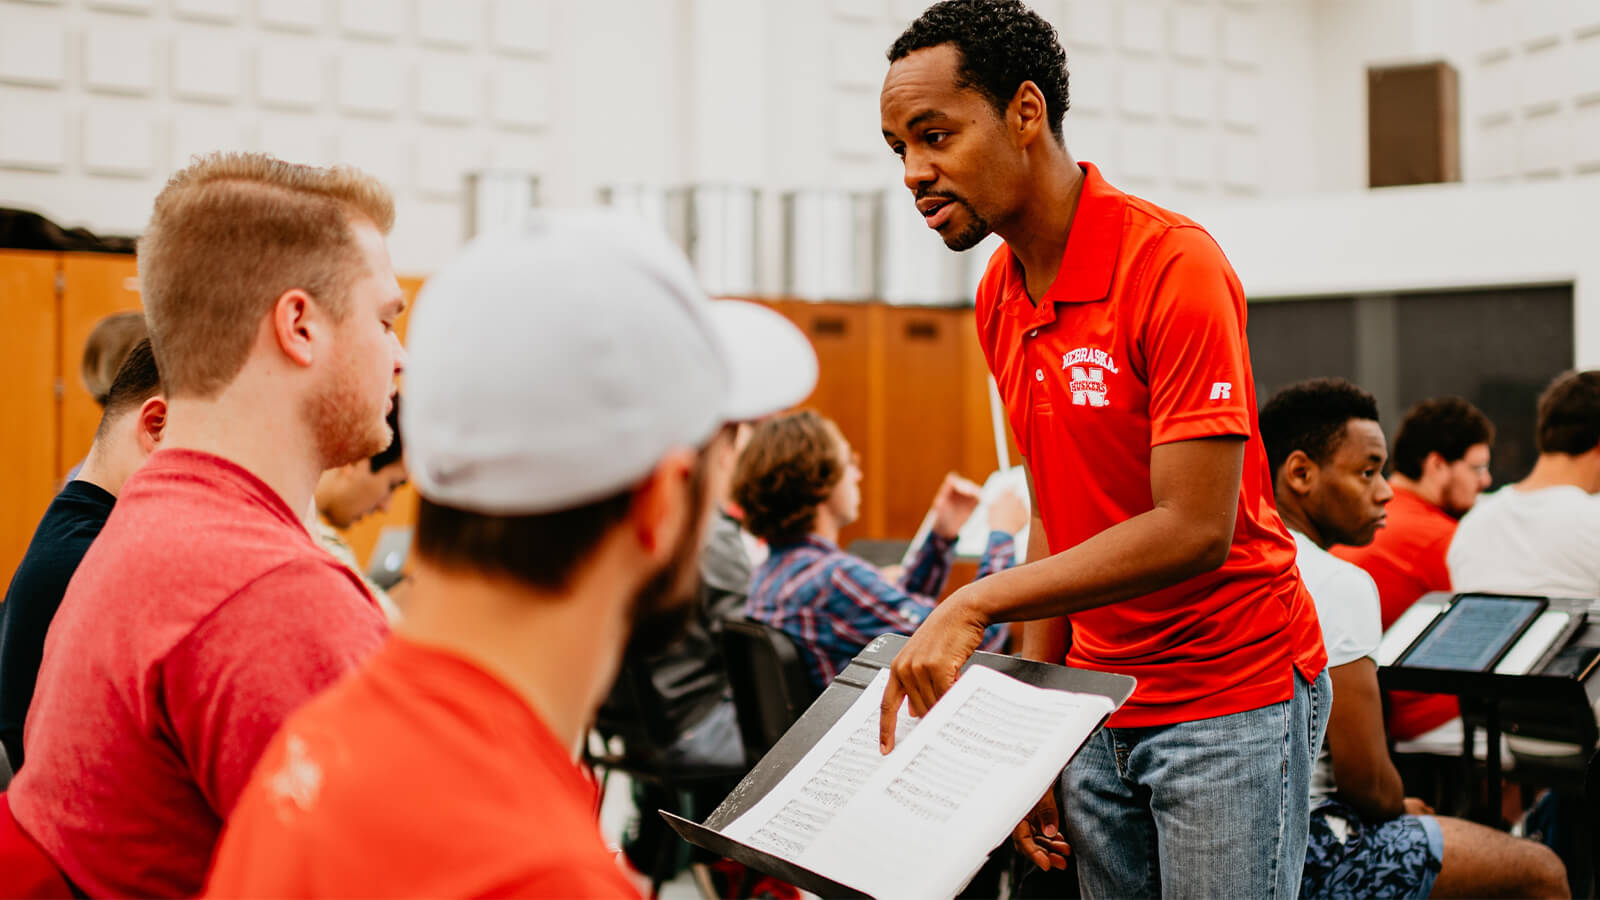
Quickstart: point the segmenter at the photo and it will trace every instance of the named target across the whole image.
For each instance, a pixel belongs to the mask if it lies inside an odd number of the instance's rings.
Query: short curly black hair
[[[1342,378],[1317,378],[1296,383],[1282,389],[1268,400],[1259,415],[1259,427],[1273,477],[1294,451],[1300,450],[1318,464],[1326,462],[1339,447],[1348,423],[1356,419],[1378,421],[1379,415],[1376,401],[1370,393]]]
[[[840,458],[839,433],[833,423],[812,410],[801,410],[767,420],[756,427],[735,466],[732,482],[732,496],[743,512],[745,529],[774,546],[800,542],[814,529],[817,510],[843,476],[847,462]]]
[[[1582,454],[1600,445],[1600,370],[1566,372],[1554,379],[1541,395],[1538,402],[1537,446],[1541,453]]]
[[[915,51],[949,43],[961,54],[960,86],[978,89],[1002,116],[1019,88],[1025,81],[1033,81],[1045,98],[1047,119],[1058,142],[1064,143],[1062,119],[1069,106],[1068,73],[1065,54],[1050,23],[1019,0],[945,0],[926,9],[895,41],[886,54],[891,65]]]
[[[1470,448],[1478,444],[1493,444],[1495,429],[1488,417],[1465,399],[1455,396],[1443,396],[1426,400],[1413,407],[1403,419],[1395,437],[1392,453],[1394,472],[1414,480],[1422,477],[1424,462],[1431,453],[1438,453],[1446,463],[1454,463],[1462,459]]]

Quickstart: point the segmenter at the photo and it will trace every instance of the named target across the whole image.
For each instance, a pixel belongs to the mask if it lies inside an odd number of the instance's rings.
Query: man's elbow
[[[1197,525],[1191,530],[1184,554],[1186,560],[1185,577],[1192,577],[1212,572],[1222,567],[1228,558],[1233,542],[1233,532],[1230,522],[1228,527]]]

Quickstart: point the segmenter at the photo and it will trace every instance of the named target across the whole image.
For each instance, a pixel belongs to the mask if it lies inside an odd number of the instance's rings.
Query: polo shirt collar
[[[1053,304],[1096,302],[1108,298],[1122,236],[1126,194],[1107,183],[1096,166],[1089,162],[1080,162],[1079,167],[1084,173],[1084,179],[1057,277],[1036,310],[1026,297],[1023,276],[1015,254],[1008,251],[1007,261],[1009,280],[1014,287],[1012,301],[1021,305],[1016,311],[1025,318],[1054,319]]]

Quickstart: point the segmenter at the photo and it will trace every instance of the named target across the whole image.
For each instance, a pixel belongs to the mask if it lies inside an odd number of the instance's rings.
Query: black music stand
[[[845,668],[808,710],[701,825],[662,810],[669,824],[688,842],[823,897],[861,897],[865,894],[814,872],[724,836],[721,831],[770,792],[820,738],[834,725],[869,685],[878,671],[888,666],[907,639],[904,635],[880,635]],[[1132,677],[1071,668],[978,651],[966,665],[985,665],[1026,683],[1041,687],[1107,696],[1117,708],[1131,695],[1137,681]]]

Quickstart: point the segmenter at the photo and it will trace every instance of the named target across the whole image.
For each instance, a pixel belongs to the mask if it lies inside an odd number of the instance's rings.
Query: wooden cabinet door
[[[5,473],[0,499],[0,576],[8,583],[39,521],[57,489],[60,430],[60,408],[57,395],[58,311],[56,281],[60,263],[59,254],[0,250],[0,307],[6,311],[6,326],[0,329],[0,361],[6,387],[0,391],[0,417],[13,431],[13,439],[3,442],[1,470]]]
[[[134,256],[91,253],[62,253],[63,286],[60,349],[62,384],[62,435],[57,477],[62,478],[86,456],[98,426],[102,410],[89,393],[81,375],[81,362],[88,335],[100,320],[111,314],[142,309]]]
[[[863,473],[861,510],[857,522],[841,530],[839,546],[847,546],[855,538],[880,536],[884,532],[885,488],[884,438],[882,428],[882,345],[883,307],[877,304],[776,301],[768,304],[792,320],[811,341],[819,362],[818,386],[802,406],[811,408],[835,422],[862,460]]]

